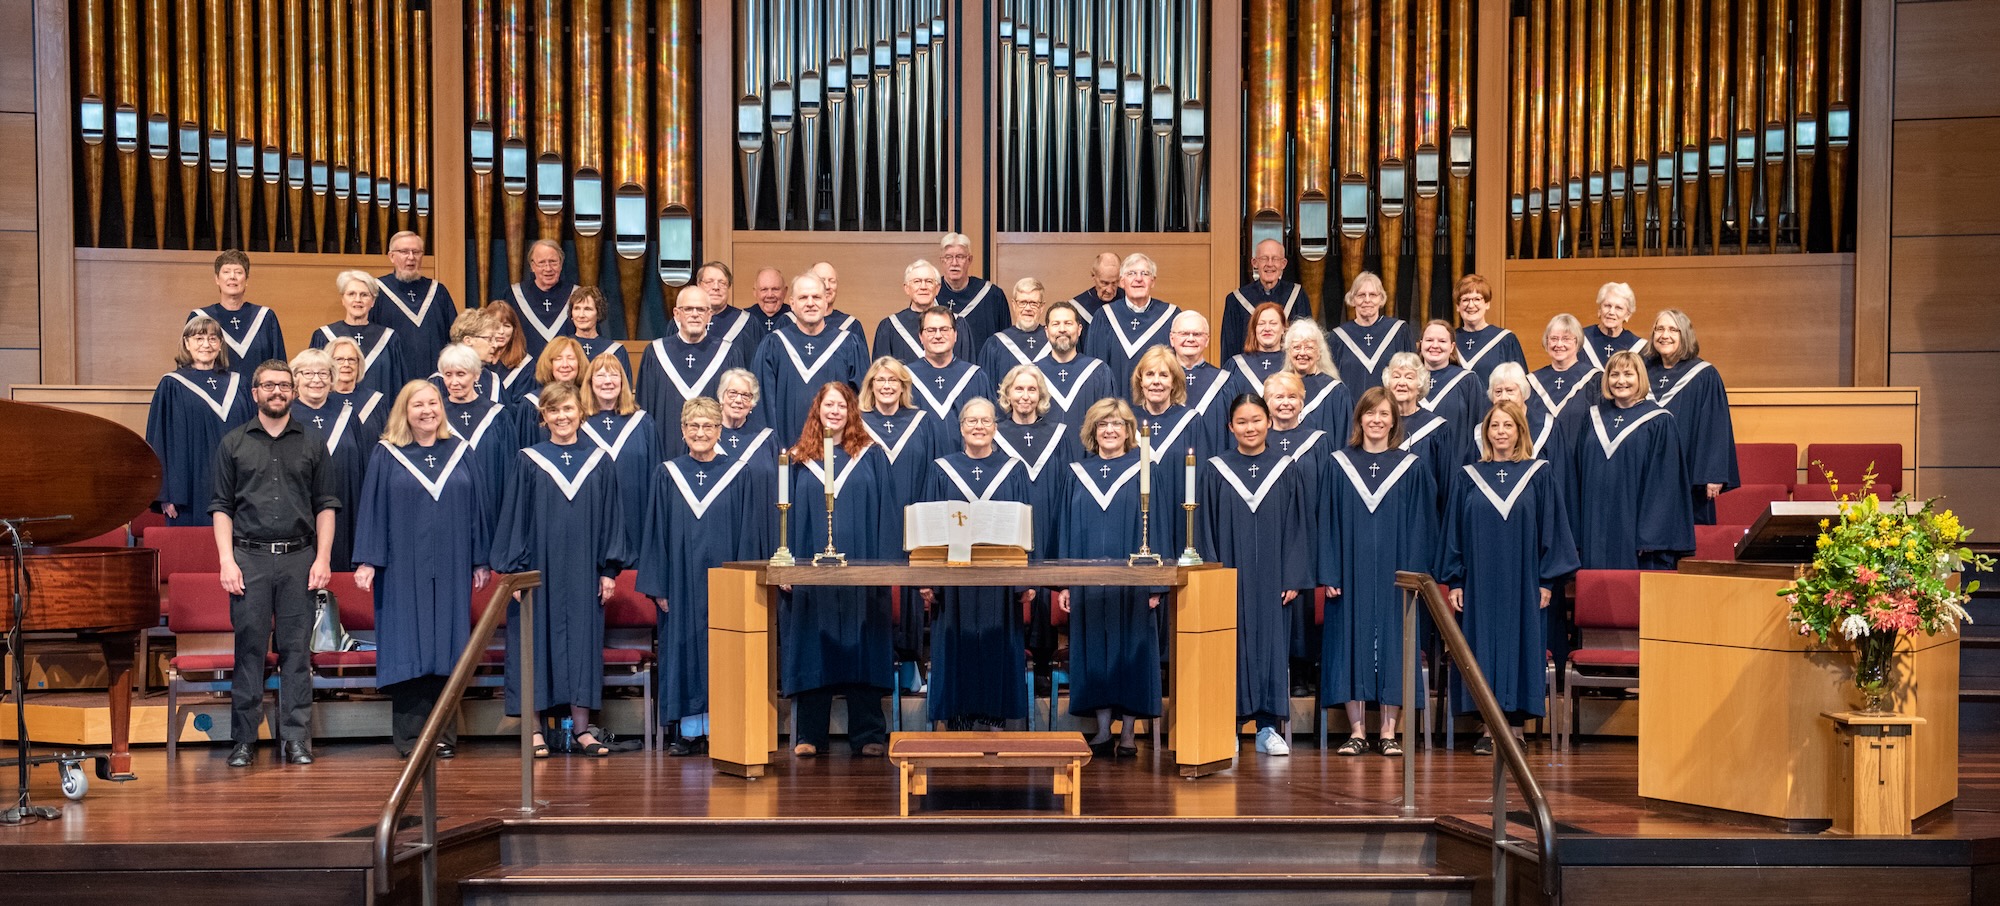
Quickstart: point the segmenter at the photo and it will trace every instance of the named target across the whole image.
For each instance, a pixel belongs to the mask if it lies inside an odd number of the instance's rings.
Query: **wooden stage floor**
[[[317,747],[318,763],[301,767],[278,765],[268,741],[252,769],[229,769],[224,746],[190,746],[171,765],[157,746],[134,753],[139,780],[121,785],[94,780],[84,801],[64,800],[53,767],[36,768],[31,789],[37,804],[61,806],[59,819],[0,828],[0,844],[326,842],[365,840],[402,765],[386,743],[340,742]],[[600,759],[558,755],[535,765],[541,817],[750,818],[897,818],[897,776],[886,760],[849,757],[836,739],[837,755],[802,761],[781,754],[761,781],[718,775],[706,759],[634,751]],[[1097,760],[1083,771],[1083,817],[1215,818],[1286,816],[1396,816],[1401,788],[1400,761],[1373,755],[1347,759],[1323,752],[1303,736],[1287,759],[1257,755],[1246,739],[1235,769],[1191,782],[1142,738],[1138,759]],[[1586,739],[1570,753],[1555,753],[1539,738],[1530,740],[1529,755],[1565,837],[1718,838],[1785,837],[1767,829],[1653,807],[1636,796],[1636,742],[1625,738]],[[455,760],[439,763],[441,826],[447,829],[518,815],[519,759],[511,740],[468,740]],[[1061,817],[1043,773],[1024,770],[941,773],[917,813],[930,818]],[[1969,727],[1963,738],[1959,798],[1952,809],[1919,825],[1918,835],[1935,840],[2000,838],[2000,727]],[[1472,755],[1463,735],[1459,750],[1414,752],[1420,816],[1460,816],[1475,824],[1490,824],[1492,758]],[[15,773],[8,767],[0,781],[11,799]],[[1516,820],[1521,803],[1509,789]]]

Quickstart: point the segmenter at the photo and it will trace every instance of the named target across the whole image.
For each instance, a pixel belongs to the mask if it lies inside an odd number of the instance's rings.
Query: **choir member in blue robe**
[[[819,280],[824,293],[824,309],[818,317],[829,327],[835,330],[852,334],[865,345],[868,339],[864,324],[857,318],[838,307],[838,275],[836,269],[828,262],[822,261],[814,264],[807,273]],[[796,302],[791,302],[795,310],[787,314],[791,324],[798,325],[803,323],[803,315],[796,310]],[[865,347],[862,352],[862,361],[868,361]],[[784,430],[792,430],[788,423]]]
[[[740,338],[745,348],[753,352],[763,340],[781,324],[788,321],[791,310],[786,300],[786,286],[782,272],[774,267],[764,267],[757,272],[753,289],[757,302],[744,310],[745,329]]]
[[[797,586],[790,588],[778,607],[781,693],[795,698],[795,756],[813,757],[828,750],[831,707],[835,696],[846,697],[849,743],[856,754],[879,758],[886,750],[886,722],[881,703],[894,675],[890,601],[885,587]],[[793,462],[789,547],[804,560],[829,546],[826,496],[830,487],[835,496],[832,545],[851,561],[889,558],[901,555],[902,513],[896,512],[888,461],[860,424],[855,393],[847,383],[829,380],[810,398],[807,418],[791,451]]]
[[[1604,372],[1604,399],[1588,410],[1572,447],[1573,535],[1577,540],[1581,567],[1596,569],[1672,569],[1679,558],[1694,551],[1690,489],[1683,466],[1678,423],[1669,411],[1645,398],[1648,377],[1645,365],[1638,353],[1614,353]]]
[[[1017,365],[1005,374],[998,391],[1003,411],[993,443],[1006,455],[1020,461],[1029,487],[1029,501],[1034,508],[1033,549],[1040,557],[1054,545],[1053,514],[1059,509],[1068,484],[1068,464],[1084,456],[1077,423],[1054,411],[1046,377],[1035,365]],[[1043,593],[1030,602],[1027,642],[1030,650],[1040,662],[1052,663],[1059,642],[1051,594]],[[1078,409],[1075,417],[1080,419],[1084,410]]]
[[[1504,362],[1493,370],[1487,390],[1489,407],[1510,401],[1523,407],[1525,420],[1521,430],[1525,432],[1523,446],[1532,458],[1548,460],[1563,477],[1568,474],[1567,444],[1571,436],[1558,425],[1556,415],[1541,407],[1530,389],[1531,383],[1520,366],[1510,362]],[[1478,437],[1479,453],[1483,458],[1488,452],[1483,437]]]
[[[1282,242],[1266,238],[1256,244],[1250,264],[1255,278],[1227,296],[1223,301],[1219,336],[1220,348],[1228,352],[1249,351],[1257,310],[1268,303],[1279,309],[1281,323],[1279,334],[1283,331],[1283,324],[1298,320],[1312,321],[1314,317],[1312,302],[1299,285],[1283,278],[1287,263]],[[1256,378],[1260,385],[1266,374]]]
[[[965,401],[977,397],[991,398],[993,394],[992,378],[976,365],[956,354],[958,331],[956,315],[940,306],[927,310],[921,319],[924,356],[907,364],[912,376],[913,399],[918,407],[928,410],[946,428],[953,446],[957,445],[956,428],[959,410]]]
[[[825,320],[829,305],[824,286],[818,277],[807,273],[794,279],[791,288],[794,323],[782,325],[762,342],[754,357],[752,370],[758,381],[768,424],[783,432],[798,430],[794,426],[804,424],[811,411],[811,400],[826,382],[837,381],[857,386],[869,363],[864,339],[858,332],[841,330]],[[796,439],[780,437],[781,442]]]
[[[666,751],[671,756],[697,754],[706,742],[708,710],[709,618],[708,570],[728,562],[765,559],[775,550],[776,449],[767,430],[754,447],[726,456],[718,446],[723,410],[714,399],[698,397],[683,405],[679,418],[685,452],[657,466],[649,484],[650,501],[638,560],[636,589],[654,600],[660,611],[657,624],[658,668],[658,718],[673,738]]]
[[[1243,393],[1227,404],[1234,448],[1209,457],[1199,475],[1195,548],[1207,559],[1235,569],[1237,581],[1237,719],[1256,722],[1258,751],[1267,755],[1288,756],[1290,628],[1289,607],[1310,607],[1317,574],[1313,536],[1297,530],[1305,522],[1309,487],[1297,473],[1310,468],[1266,444],[1271,419],[1268,407],[1260,395]]]
[[[405,230],[392,235],[388,244],[388,256],[392,271],[374,280],[374,288],[379,297],[369,316],[372,321],[394,331],[401,358],[413,378],[425,364],[431,363],[451,340],[450,329],[460,312],[449,290],[441,282],[421,274],[426,242],[420,234]]]
[[[1222,369],[1235,377],[1239,388],[1260,388],[1265,379],[1283,369],[1287,360],[1284,337],[1290,322],[1284,321],[1282,308],[1274,303],[1263,303],[1251,317],[1252,326],[1242,351],[1229,357]],[[1235,347],[1224,346],[1225,351]]]
[[[1294,529],[1306,538],[1319,538],[1322,467],[1335,441],[1329,441],[1325,432],[1304,419],[1304,385],[1297,375],[1287,371],[1272,375],[1263,385],[1263,395],[1272,417],[1265,445],[1305,467],[1297,469],[1303,497],[1308,503]],[[1287,607],[1293,697],[1306,697],[1317,684],[1321,637],[1313,598]]]
[[[1649,379],[1648,396],[1673,415],[1681,441],[1685,476],[1691,487],[1692,511],[1696,524],[1715,525],[1715,498],[1722,492],[1741,486],[1732,423],[1726,390],[1718,370],[1699,356],[1699,346],[1692,322],[1682,310],[1670,308],[1662,311],[1655,319],[1650,347],[1646,355]]]
[[[1137,360],[1147,348],[1166,343],[1173,318],[1181,311],[1177,306],[1151,297],[1158,267],[1149,256],[1135,252],[1120,264],[1120,284],[1126,296],[1120,302],[1100,308],[1091,322],[1083,347],[1084,354],[1105,362],[1117,380],[1129,380]]]
[[[1428,386],[1420,403],[1421,407],[1444,418],[1455,435],[1455,442],[1465,445],[1464,455],[1472,458],[1479,419],[1489,406],[1483,375],[1459,366],[1454,361],[1457,355],[1453,342],[1453,331],[1449,322],[1433,320],[1425,325],[1420,335],[1418,355],[1428,374]]]
[[[376,301],[376,279],[365,271],[353,270],[336,275],[344,313],[343,319],[321,327],[311,334],[310,348],[324,349],[335,339],[345,337],[353,339],[363,353],[364,380],[367,385],[386,394],[396,394],[408,379],[419,376],[403,356],[404,345],[393,329],[370,320],[370,312]]]
[[[1559,424],[1575,424],[1601,397],[1601,370],[1579,360],[1579,351],[1582,347],[1583,329],[1573,315],[1559,314],[1550,319],[1543,334],[1543,345],[1551,364],[1534,371],[1528,376],[1530,393],[1529,410],[1531,424],[1538,424],[1537,409],[1553,415]]]
[[[759,404],[760,388],[755,377],[747,368],[733,368],[723,372],[718,381],[719,397],[723,410],[718,446],[724,456],[742,455],[766,432],[770,433],[769,443],[781,446],[777,438],[778,432],[767,424]]]
[[[585,755],[604,756],[612,751],[590,731],[590,712],[600,706],[603,681],[604,602],[615,590],[615,576],[636,559],[627,544],[623,499],[612,462],[602,449],[580,438],[581,400],[573,385],[557,382],[541,391],[542,417],[550,429],[550,439],[520,450],[502,502],[493,540],[491,567],[504,574],[538,569],[543,585],[533,593],[538,610],[535,626],[536,704],[542,715],[569,715],[574,723],[572,744]],[[519,603],[509,602],[506,705],[508,715],[519,715]],[[534,754],[541,758],[545,744],[537,739]]]
[[[1519,339],[1512,331],[1488,323],[1486,318],[1492,303],[1491,285],[1479,274],[1468,274],[1459,279],[1456,289],[1456,306],[1462,322],[1452,337],[1461,364],[1478,375],[1482,382],[1489,377],[1494,367],[1503,362],[1510,362],[1526,367],[1524,351]]]
[[[1255,390],[1258,385],[1248,383],[1239,373],[1209,364],[1206,358],[1210,333],[1208,320],[1198,312],[1184,311],[1175,317],[1169,339],[1177,364],[1182,370],[1188,399],[1187,405],[1198,413],[1210,448],[1218,451],[1230,448],[1228,402],[1238,395]]]
[[[365,380],[357,382],[348,366],[358,360],[358,347],[345,337],[333,341],[325,351],[333,363],[332,388],[328,396],[329,403],[336,406],[349,405],[353,407],[360,422],[376,435],[385,427],[393,397],[367,384]]]
[[[1089,742],[1098,754],[1112,754],[1112,721],[1122,719],[1123,725],[1115,746],[1120,754],[1135,755],[1134,732],[1137,718],[1155,718],[1161,713],[1161,625],[1157,613],[1166,588],[1076,586],[1057,592],[1057,607],[1069,614],[1070,648],[1069,711],[1076,717],[1096,716],[1096,732]],[[1154,478],[1173,469],[1156,468],[1147,463],[1135,443],[1138,426],[1131,406],[1119,399],[1103,399],[1087,408],[1079,436],[1088,456],[1069,465],[1070,481],[1061,507],[1054,515],[1056,538],[1052,557],[1120,562],[1141,548],[1140,495],[1142,480],[1151,483],[1153,499],[1178,499],[1162,492]],[[1178,550],[1168,544],[1162,523],[1175,521],[1152,518],[1147,543],[1154,551]]]
[[[1220,441],[1209,434],[1198,412],[1187,404],[1185,373],[1166,346],[1156,346],[1146,351],[1137,362],[1131,382],[1138,431],[1146,435],[1154,458],[1157,500],[1181,500],[1183,495],[1184,470],[1175,468],[1192,452],[1199,463],[1220,450]],[[1163,530],[1170,544],[1160,550],[1182,551],[1188,542],[1184,520],[1167,519]]]
[[[1473,441],[1442,416],[1423,408],[1421,403],[1428,384],[1429,374],[1415,353],[1399,353],[1392,356],[1384,374],[1384,386],[1397,410],[1399,427],[1403,430],[1400,448],[1418,455],[1431,478],[1430,484],[1434,491],[1444,486],[1452,472],[1473,459]],[[1437,506],[1442,504],[1442,492],[1438,491]]]
[[[1044,317],[1048,354],[1034,362],[1046,379],[1051,411],[1058,421],[1074,424],[1091,404],[1098,400],[1123,395],[1123,381],[1102,361],[1080,353],[1078,346],[1083,324],[1080,310],[1072,301],[1060,300],[1050,306]]]
[[[564,278],[564,253],[559,242],[548,239],[537,239],[528,248],[529,279],[509,286],[508,293],[519,319],[520,331],[527,357],[537,357],[550,341],[570,331],[569,303],[575,284]]]
[[[477,376],[482,373],[478,354],[468,345],[452,344],[439,354],[438,367],[444,394],[444,412],[453,434],[470,447],[468,466],[477,470],[480,483],[489,497],[494,498],[506,487],[518,452],[517,432],[508,408],[478,393]],[[498,505],[486,509],[488,523],[497,517]]]
[[[923,315],[938,306],[938,288],[941,282],[936,266],[921,259],[905,267],[902,287],[909,304],[879,321],[874,333],[871,357],[893,357],[910,364],[925,355],[925,348],[921,338]],[[955,358],[973,360],[977,349],[965,335],[959,335],[952,350]]]
[[[1387,297],[1380,278],[1373,273],[1364,271],[1357,276],[1346,295],[1346,304],[1352,308],[1354,318],[1339,324],[1329,332],[1328,339],[1340,377],[1354,394],[1382,384],[1382,369],[1389,358],[1397,352],[1414,352],[1416,339],[1410,326],[1401,320],[1382,314]]]
[[[678,412],[687,401],[699,397],[720,398],[719,382],[724,371],[748,366],[750,350],[743,340],[730,340],[711,329],[711,307],[700,289],[686,286],[677,293],[672,313],[676,329],[648,344],[635,373],[639,406],[652,413]],[[683,432],[656,417],[654,421],[662,457],[669,458],[680,454]]]
[[[1354,402],[1351,389],[1342,381],[1330,353],[1324,333],[1313,322],[1294,322],[1287,328],[1285,336],[1286,362],[1283,371],[1300,376],[1306,399],[1300,417],[1302,423],[1340,436],[1345,433],[1353,411]]]
[[[219,324],[205,316],[189,320],[183,328],[175,369],[163,376],[158,383],[149,408],[146,439],[161,462],[161,484],[151,508],[165,516],[169,525],[191,526],[212,524],[205,505],[213,491],[213,466],[220,437],[253,415],[249,378],[230,370]]]
[[[500,375],[497,370],[487,367],[495,358],[492,311],[487,310],[502,303],[497,303],[486,308],[471,308],[462,313],[452,324],[452,344],[464,346],[475,354],[477,369],[473,378],[474,394],[483,399],[498,403],[502,400]],[[433,372],[430,376],[431,382],[445,392],[449,403],[451,393],[445,386],[440,372]]]
[[[292,418],[313,434],[327,451],[327,462],[333,471],[336,494],[343,502],[359,500],[366,470],[379,433],[380,424],[369,424],[358,414],[351,399],[333,399],[331,358],[322,350],[302,350],[290,363],[296,390],[291,411]],[[329,552],[329,565],[336,573],[353,571],[354,507],[350,503],[335,512],[334,535]],[[383,404],[382,411],[392,408]]]
[[[1400,420],[1387,390],[1376,386],[1360,395],[1347,445],[1333,451],[1322,467],[1324,506],[1319,557],[1320,579],[1327,595],[1323,626],[1320,708],[1343,707],[1349,722],[1349,738],[1335,751],[1347,757],[1366,753],[1366,712],[1369,701],[1381,703],[1382,717],[1377,749],[1385,755],[1403,754],[1395,732],[1402,705],[1404,631],[1401,596],[1394,583],[1396,571],[1429,571],[1434,567],[1438,508],[1432,475],[1416,455],[1400,448]]]
[[[1610,356],[1619,351],[1643,353],[1647,345],[1646,337],[1625,327],[1636,314],[1636,298],[1629,284],[1617,282],[1603,284],[1596,295],[1599,323],[1583,329],[1582,352],[1584,360],[1599,371],[1606,370]]]
[[[214,264],[215,281],[219,295],[219,302],[192,310],[188,319],[204,316],[216,321],[220,327],[222,340],[229,353],[230,369],[244,378],[245,390],[257,367],[267,360],[287,360],[287,349],[276,312],[246,300],[249,277],[249,258],[242,250],[230,249],[218,254]]]
[[[987,374],[997,380],[1018,365],[1035,363],[1047,359],[1051,353],[1046,330],[1040,323],[1044,288],[1038,279],[1030,277],[1016,282],[1013,291],[1013,322],[987,339],[976,360]]]
[[[1009,321],[1009,306],[1000,288],[971,273],[972,258],[970,238],[961,233],[948,233],[940,239],[940,262],[943,267],[937,302],[958,316],[964,349],[960,356],[973,358],[989,338],[1001,330]]]
[[[393,405],[380,443],[372,446],[363,484],[356,500],[355,579],[358,588],[373,592],[377,646],[376,683],[392,697],[392,742],[401,756],[408,757],[470,636],[470,602],[473,591],[487,585],[491,538],[490,494],[470,446],[451,432],[440,393],[429,383],[415,380],[402,389]],[[456,754],[456,721],[446,720],[439,746],[440,758]]]
[[[865,432],[888,461],[890,510],[900,517],[904,507],[918,500],[933,459],[950,451],[957,440],[955,433],[931,412],[913,404],[910,370],[899,360],[886,355],[873,361],[861,382],[866,392],[858,418]],[[924,659],[928,607],[915,587],[901,587],[898,592],[895,620],[894,644],[911,690],[921,687],[916,668]]]
[[[994,724],[1028,718],[1028,689],[1024,681],[1025,662],[1022,613],[1039,594],[1038,590],[1001,587],[942,587],[925,590],[936,610],[931,630],[932,666],[927,694],[928,720],[960,723]],[[923,501],[1007,501],[1032,505],[1032,493],[1023,464],[994,446],[996,414],[991,401],[978,397],[961,408],[959,431],[964,449],[933,459],[919,499]]]
[[[1437,578],[1448,589],[1447,600],[1461,615],[1462,632],[1515,734],[1525,718],[1545,715],[1547,645],[1543,618],[1561,578],[1577,570],[1577,556],[1562,498],[1562,477],[1547,461],[1533,457],[1528,447],[1524,407],[1509,400],[1490,408],[1480,427],[1485,453],[1479,462],[1465,465],[1453,476],[1443,522]],[[1461,685],[1453,703],[1458,714],[1477,710]],[[1492,754],[1490,726],[1474,749],[1477,754]]]
[[[632,365],[628,353],[622,343],[605,335],[602,325],[602,318],[607,306],[604,296],[597,287],[579,286],[572,292],[569,304],[570,318],[569,336],[576,340],[582,348],[586,361],[594,361],[600,354],[611,353],[629,377],[633,375]]]
[[[710,260],[697,268],[695,283],[708,301],[710,314],[709,330],[715,332],[724,340],[748,350],[754,349],[755,339],[745,339],[758,333],[751,330],[749,314],[732,304],[733,275],[724,263]]]
[[[1080,348],[1085,344],[1092,324],[1098,312],[1106,306],[1123,300],[1124,296],[1120,275],[1121,261],[1117,253],[1100,251],[1094,262],[1091,273],[1092,285],[1073,296],[1070,301],[1076,306],[1080,328],[1078,343]]]
[[[539,351],[533,355],[528,352],[518,314],[509,303],[494,301],[482,307],[489,319],[490,347],[487,369],[494,377],[494,385],[497,391],[496,401],[510,405],[539,388],[535,373]]]
[[[653,415],[637,406],[624,370],[615,357],[604,353],[590,362],[585,373],[586,398],[583,405],[589,412],[582,424],[581,433],[613,459],[619,485],[631,499],[650,486],[656,466],[666,460],[659,449]],[[646,509],[634,502],[625,511],[629,545],[635,550],[644,538]]]
[[[584,388],[586,360],[581,347],[572,337],[561,336],[556,338],[545,348],[535,363],[536,390],[523,395],[512,407],[518,448],[526,448],[549,438],[549,430],[541,416],[541,401],[548,385],[555,383],[567,384],[581,395],[587,394]],[[588,399],[582,399],[581,404],[587,412],[592,407]]]

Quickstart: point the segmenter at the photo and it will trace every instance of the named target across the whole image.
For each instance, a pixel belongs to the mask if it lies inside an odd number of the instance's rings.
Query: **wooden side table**
[[[892,733],[886,757],[899,769],[901,816],[909,817],[911,796],[928,795],[928,774],[932,768],[1052,768],[1052,788],[1055,795],[1066,797],[1069,815],[1076,816],[1081,814],[1080,795],[1081,768],[1091,760],[1091,752],[1080,732],[1034,732],[939,731]]]
[[[1835,763],[1829,801],[1834,807],[1832,830],[1858,836],[1908,836],[1914,819],[1915,729],[1927,721],[1912,715],[1841,711],[1822,714],[1832,721],[1843,751]]]

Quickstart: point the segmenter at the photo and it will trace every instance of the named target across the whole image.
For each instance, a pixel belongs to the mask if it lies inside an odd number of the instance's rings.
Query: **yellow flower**
[[[1824,529],[1829,528],[1830,522],[1826,519],[1822,519],[1819,523],[1819,528]]]
[[[1820,533],[1816,540],[1816,547],[1822,549],[1829,547],[1832,543],[1831,537],[1824,533]]]

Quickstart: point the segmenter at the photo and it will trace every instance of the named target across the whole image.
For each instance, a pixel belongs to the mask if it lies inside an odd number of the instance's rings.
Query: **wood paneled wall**
[[[1889,221],[1889,383],[1923,389],[1921,466],[1926,492],[1945,494],[1964,519],[1990,537],[2000,520],[2000,364],[2000,321],[1992,316],[1991,288],[2000,274],[2000,159],[1991,152],[2000,140],[2000,95],[1990,89],[2000,72],[2000,10],[1989,0],[1942,0],[1938,2],[1899,2],[1894,7],[1892,192],[1893,214]]]
[[[34,383],[40,379],[41,322],[37,224],[35,50],[34,7],[25,3],[0,3],[0,390],[17,383]]]

